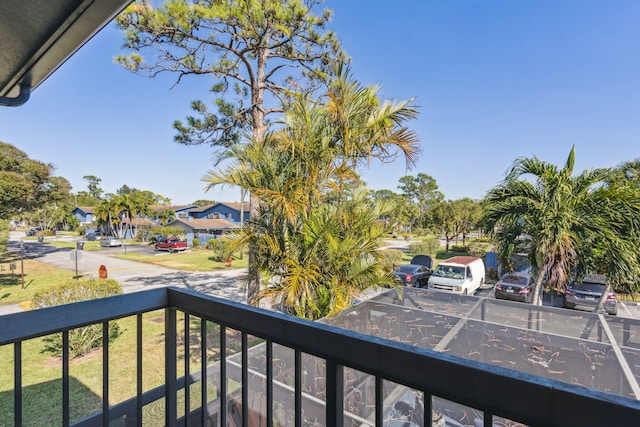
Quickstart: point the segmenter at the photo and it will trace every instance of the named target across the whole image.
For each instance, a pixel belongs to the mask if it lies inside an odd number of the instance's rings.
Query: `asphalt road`
[[[123,253],[126,248],[110,248],[99,251],[79,251],[55,246],[30,240],[25,242],[21,240],[23,233],[12,231],[7,250],[19,251],[22,242],[24,256],[35,259],[74,272],[76,271],[76,260],[75,255],[77,254],[77,271],[79,275],[87,277],[98,277],[99,268],[104,264],[108,277],[115,279],[121,284],[124,293],[134,292],[163,287],[173,286],[192,290],[242,303],[246,302],[246,269],[219,270],[207,272],[190,272],[122,259],[111,256],[115,253]],[[173,256],[166,251],[157,253],[150,247],[136,245],[127,246],[126,250],[148,252],[163,257]],[[0,306],[0,314],[22,311],[18,305]]]

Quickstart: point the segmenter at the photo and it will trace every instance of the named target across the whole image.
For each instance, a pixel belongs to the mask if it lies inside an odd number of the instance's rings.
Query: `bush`
[[[409,245],[409,252],[413,254],[429,254],[429,252],[427,252],[428,248],[428,244],[427,246],[424,242],[417,241],[419,242],[414,242]]]
[[[85,278],[77,280],[71,279],[64,283],[55,287],[36,292],[33,298],[32,307],[37,308],[49,307],[122,294],[122,289],[119,283],[112,279]],[[91,350],[102,347],[102,323],[69,330],[69,355],[71,359],[87,354]],[[53,334],[43,339],[45,345],[44,352],[57,356],[61,356],[63,351],[62,334]],[[109,323],[109,342],[111,342],[121,334],[117,322],[113,321]]]
[[[473,242],[475,243],[470,244],[468,250],[469,254],[478,257],[483,257],[486,255],[489,244],[487,243],[477,242]]]
[[[450,247],[450,251],[455,252],[467,252],[469,251],[469,247],[467,246],[457,245],[453,245]]]
[[[199,248],[201,246],[198,238],[196,237],[194,237],[192,241],[192,247],[195,248]]]
[[[385,272],[389,273],[394,270],[396,266],[401,265],[403,257],[403,252],[399,250],[393,249],[388,249],[380,251],[382,255],[382,259],[381,261],[382,267]]]
[[[498,277],[498,273],[495,268],[491,267],[487,270],[486,275],[488,279],[496,280],[500,277]]]
[[[440,240],[436,238],[432,238],[424,241],[423,243],[425,246],[424,253],[430,255],[432,255],[436,253],[441,246],[440,241]]]
[[[227,239],[223,238],[219,238],[217,239],[210,239],[207,246],[209,249],[213,250],[214,254],[214,260],[220,262],[224,262],[228,260],[231,255],[230,252],[230,243]]]

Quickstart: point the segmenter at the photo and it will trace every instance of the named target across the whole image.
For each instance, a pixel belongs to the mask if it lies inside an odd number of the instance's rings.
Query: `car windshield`
[[[396,272],[403,273],[411,273],[415,271],[419,266],[412,265],[408,264],[409,265],[403,265],[399,266],[396,270]]]
[[[504,283],[517,285],[526,286],[528,282],[528,280],[526,277],[511,275],[502,278],[500,281]]]
[[[605,285],[601,284],[593,283],[577,283],[572,286],[572,287],[577,290],[596,293],[600,293],[600,294],[604,291]]]
[[[432,276],[440,277],[456,279],[464,279],[464,267],[446,266],[438,265],[434,271]]]

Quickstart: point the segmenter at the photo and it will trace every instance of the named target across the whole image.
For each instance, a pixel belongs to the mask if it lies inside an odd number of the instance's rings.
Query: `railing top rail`
[[[120,318],[166,307],[168,303],[167,290],[163,288],[86,301],[59,306],[0,316],[0,346],[20,340],[25,340],[87,325]]]

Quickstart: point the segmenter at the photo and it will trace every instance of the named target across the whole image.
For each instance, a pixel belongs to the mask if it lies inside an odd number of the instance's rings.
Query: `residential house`
[[[136,217],[138,218],[131,218],[133,219],[125,218],[122,219],[123,234],[122,238],[128,239],[132,239],[136,237],[139,231],[144,228],[147,228],[146,232],[152,227],[156,225],[154,222],[146,218]]]
[[[171,222],[166,226],[179,227],[184,228],[187,239],[188,246],[192,246],[193,240],[194,238],[198,238],[199,242],[203,245],[210,240],[218,238],[224,233],[239,228],[239,225],[223,219],[212,219],[208,218],[196,219],[190,217],[186,219],[180,218]]]
[[[160,220],[159,216],[163,211],[167,210],[171,210],[175,212],[175,218],[187,218],[189,215],[189,211],[193,209],[197,209],[199,207],[196,205],[173,205],[169,206],[165,205],[153,205],[149,207],[153,213],[149,219],[153,221],[156,224],[160,225]]]
[[[72,214],[79,220],[81,226],[89,225],[93,223],[95,219],[94,213],[95,207],[83,206],[77,206],[72,210]]]
[[[243,222],[248,222],[250,215],[248,203],[231,202],[221,202],[216,204],[195,208],[189,210],[189,216],[195,219],[222,219],[234,223],[241,223],[241,215],[243,218]]]

